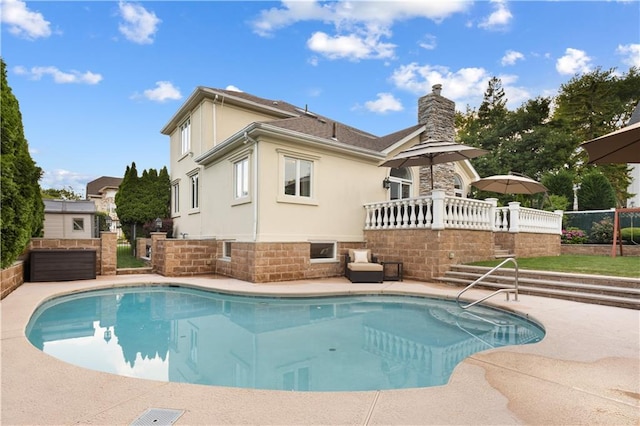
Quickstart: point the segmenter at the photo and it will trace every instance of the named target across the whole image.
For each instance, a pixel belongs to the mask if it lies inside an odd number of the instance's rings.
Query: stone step
[[[599,304],[636,309],[640,309],[640,279],[621,277],[599,276],[580,274],[552,273],[545,271],[536,271],[519,269],[518,278],[519,293],[566,299],[588,303]],[[462,265],[455,265],[443,276],[438,279],[445,283],[465,287],[488,272],[491,268]],[[484,279],[481,283],[477,284],[478,288],[497,289],[514,287],[514,268],[502,268]],[[569,278],[577,281],[568,281]]]

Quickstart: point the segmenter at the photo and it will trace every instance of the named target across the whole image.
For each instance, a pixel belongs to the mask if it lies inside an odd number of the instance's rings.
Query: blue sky
[[[336,2],[314,1],[50,1],[1,0],[1,54],[7,65],[8,81],[20,103],[26,137],[34,160],[44,171],[42,188],[70,188],[83,195],[86,183],[100,176],[121,176],[133,160],[139,170],[169,166],[169,139],[159,131],[197,86],[233,88],[262,97],[284,100],[380,136],[417,124],[417,98],[430,92],[432,84],[443,84],[442,95],[454,100],[459,111],[478,106],[491,76],[501,77],[511,110],[535,96],[552,96],[574,76],[600,67],[626,73],[631,66],[640,66],[640,3],[636,1],[344,1]]]

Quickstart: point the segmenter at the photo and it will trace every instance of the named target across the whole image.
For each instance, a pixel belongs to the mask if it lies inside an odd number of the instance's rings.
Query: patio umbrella
[[[440,164],[461,161],[474,158],[488,153],[488,151],[481,149],[449,141],[430,139],[422,143],[416,145],[399,153],[390,159],[379,165],[381,166],[396,168],[416,166],[429,166],[431,175],[431,189],[433,189],[433,164]]]
[[[540,183],[525,176],[511,173],[506,175],[495,175],[480,179],[471,183],[475,187],[482,190],[504,194],[531,194],[548,191],[546,187]]]
[[[640,163],[640,122],[636,122],[620,129],[583,143],[580,146],[586,150],[589,156],[589,164],[630,163]]]

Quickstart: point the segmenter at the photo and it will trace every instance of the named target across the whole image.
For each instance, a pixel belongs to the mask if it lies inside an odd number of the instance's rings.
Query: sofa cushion
[[[354,250],[354,257],[353,262],[356,263],[369,263],[369,250]]]
[[[378,263],[349,263],[347,266],[349,270],[354,271],[382,271],[383,269],[383,265]]]

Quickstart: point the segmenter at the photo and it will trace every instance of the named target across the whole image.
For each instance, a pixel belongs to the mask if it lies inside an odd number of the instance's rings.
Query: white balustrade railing
[[[456,229],[487,230],[497,232],[522,232],[560,234],[562,227],[562,211],[551,212],[521,207],[519,202],[510,202],[508,207],[497,207],[497,199],[479,200],[446,196],[442,190],[434,190],[430,196],[365,204],[366,217],[365,222],[365,230],[380,229]]]

